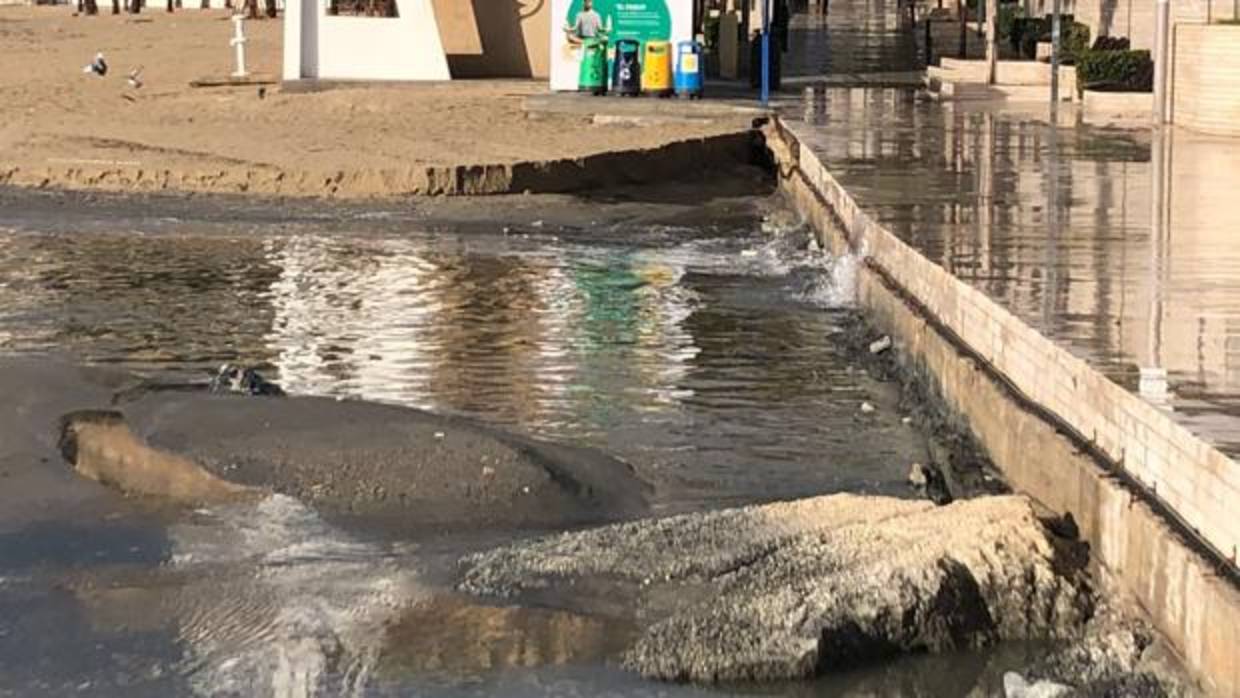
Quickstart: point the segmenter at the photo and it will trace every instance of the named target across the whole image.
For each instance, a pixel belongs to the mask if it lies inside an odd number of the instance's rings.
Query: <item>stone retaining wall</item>
[[[988,297],[922,256],[872,219],[797,137],[798,124],[781,123],[771,131],[771,147],[780,165],[781,184],[835,252],[854,252],[864,258],[858,280],[860,301],[873,318],[891,332],[908,357],[925,368],[947,403],[961,413],[995,462],[1017,487],[1056,511],[1073,513],[1092,546],[1095,558],[1134,597],[1217,695],[1240,696],[1240,593],[1234,583],[1240,519],[1231,509],[1240,501],[1240,466],[1033,329]]]

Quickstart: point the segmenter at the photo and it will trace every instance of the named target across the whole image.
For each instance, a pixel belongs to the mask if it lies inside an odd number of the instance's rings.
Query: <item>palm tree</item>
[[[277,17],[277,4],[276,0],[265,0],[266,8],[266,13],[267,17],[273,19]]]
[[[96,0],[85,0],[85,14],[94,16],[98,14],[98,9],[97,5]]]

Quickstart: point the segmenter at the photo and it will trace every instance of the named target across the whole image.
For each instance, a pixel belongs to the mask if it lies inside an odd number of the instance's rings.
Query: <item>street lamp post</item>
[[[1153,121],[1157,127],[1167,123],[1167,77],[1169,69],[1169,39],[1170,9],[1169,0],[1156,0],[1155,32],[1154,45],[1154,81],[1153,90],[1154,106]]]
[[[985,50],[987,85],[995,85],[997,76],[998,45],[997,28],[997,12],[998,0],[985,0],[985,37],[986,43]]]
[[[1054,0],[1052,8],[1051,55],[1051,105],[1050,110],[1052,121],[1052,127],[1056,126],[1059,97],[1059,76],[1061,41],[1061,0]]]
[[[762,107],[769,106],[770,88],[770,23],[769,0],[762,0],[761,19],[762,26],[761,39],[761,86],[760,91]]]

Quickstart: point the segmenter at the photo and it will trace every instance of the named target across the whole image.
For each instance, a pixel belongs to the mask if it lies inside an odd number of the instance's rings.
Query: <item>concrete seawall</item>
[[[1228,509],[1240,500],[1240,466],[1027,325],[994,301],[913,250],[871,218],[825,168],[807,143],[810,126],[780,121],[768,130],[768,142],[778,166],[780,185],[832,251],[862,256],[857,279],[859,301],[875,322],[895,338],[903,353],[968,425],[1014,486],[1057,512],[1072,512],[1105,575],[1140,604],[1214,696],[1240,696],[1240,592],[1236,565],[1240,518]]]

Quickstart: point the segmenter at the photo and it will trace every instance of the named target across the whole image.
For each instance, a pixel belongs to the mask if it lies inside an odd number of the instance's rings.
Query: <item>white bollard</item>
[[[244,34],[243,25],[246,16],[240,14],[236,14],[231,17],[234,25],[234,35],[229,43],[235,48],[236,66],[236,70],[232,73],[232,77],[243,78],[248,76],[245,63],[245,44],[247,40]]]

